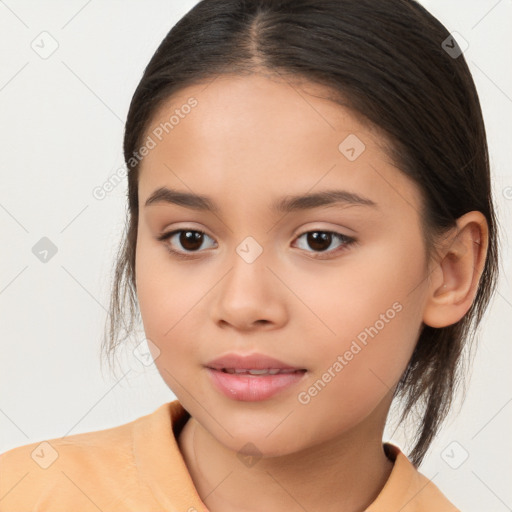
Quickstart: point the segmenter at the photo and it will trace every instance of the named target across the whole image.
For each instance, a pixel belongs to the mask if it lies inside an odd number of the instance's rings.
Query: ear
[[[445,327],[456,323],[462,318],[472,305],[484,267],[488,245],[488,225],[485,217],[480,211],[473,211],[467,213],[459,218],[453,235],[449,235],[440,252],[440,256],[435,263],[429,274],[429,284],[422,321],[427,325],[437,328]]]

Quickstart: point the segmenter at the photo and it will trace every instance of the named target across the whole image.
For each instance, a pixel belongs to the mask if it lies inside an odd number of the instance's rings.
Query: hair
[[[463,55],[449,54],[442,46],[451,35],[440,22],[414,0],[201,0],[165,36],[147,66],[131,100],[124,133],[124,157],[128,170],[128,207],[125,229],[115,263],[115,274],[102,348],[108,359],[113,356],[118,345],[131,335],[134,323],[139,317],[135,276],[135,259],[138,217],[138,180],[141,163],[132,157],[142,145],[147,131],[159,108],[174,94],[188,86],[205,83],[221,75],[266,74],[325,86],[334,101],[355,113],[365,122],[385,135],[387,153],[394,165],[418,186],[423,202],[420,213],[427,260],[435,253],[437,240],[456,226],[456,219],[471,210],[481,211],[488,223],[488,250],[478,289],[470,310],[456,323],[439,329],[423,324],[414,351],[393,395],[403,406],[400,424],[417,409],[421,411],[410,458],[415,467],[419,466],[448,413],[459,384],[464,382],[464,351],[473,341],[476,330],[495,290],[498,273],[498,243],[497,222],[492,197],[487,140],[480,104],[474,82]]]

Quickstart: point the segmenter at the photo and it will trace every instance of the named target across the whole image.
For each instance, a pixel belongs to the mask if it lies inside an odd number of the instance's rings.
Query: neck
[[[315,510],[353,512],[363,511],[374,501],[388,479],[394,464],[386,456],[383,448],[382,435],[386,416],[380,424],[376,424],[375,418],[370,418],[349,432],[323,443],[308,447],[298,452],[276,457],[264,457],[256,461],[247,458],[247,464],[241,464],[237,454],[220,443],[192,417],[186,423],[179,436],[178,442],[198,494],[211,512],[248,512],[264,510],[269,512]]]

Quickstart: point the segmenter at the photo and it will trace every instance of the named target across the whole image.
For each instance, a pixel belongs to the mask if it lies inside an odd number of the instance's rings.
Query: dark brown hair
[[[102,347],[106,356],[113,356],[118,345],[133,333],[134,322],[139,318],[135,281],[135,251],[137,239],[139,162],[132,158],[147,136],[147,130],[159,107],[176,92],[190,85],[207,82],[222,74],[262,73],[326,86],[332,93],[331,99],[348,108],[386,136],[389,156],[394,164],[417,184],[423,199],[421,215],[427,258],[433,254],[439,236],[456,226],[455,220],[473,209],[482,212],[488,222],[489,240],[486,261],[475,299],[469,311],[455,324],[442,328],[423,327],[413,354],[394,394],[403,406],[401,423],[417,408],[421,409],[420,420],[409,457],[415,466],[419,466],[448,412],[459,384],[465,380],[463,351],[472,343],[476,329],[495,289],[498,273],[498,232],[491,190],[487,141],[478,95],[464,56],[455,54],[459,48],[445,27],[414,0],[203,0],[188,12],[168,33],[149,62],[131,101],[124,135],[124,155],[128,170],[128,207],[126,229],[117,257],[109,320]],[[447,39],[453,51],[445,51]]]

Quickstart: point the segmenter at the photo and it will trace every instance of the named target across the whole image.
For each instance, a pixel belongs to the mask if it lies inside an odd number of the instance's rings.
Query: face
[[[420,332],[426,291],[426,262],[419,214],[421,198],[417,187],[390,163],[382,149],[383,139],[348,110],[321,97],[321,90],[311,84],[299,87],[256,75],[243,77],[221,76],[208,85],[192,86],[169,99],[154,118],[145,138],[149,149],[142,160],[138,194],[140,206],[136,255],[136,285],[143,323],[160,375],[192,416],[223,445],[236,451],[251,441],[263,455],[289,454],[343,435],[358,426],[387,400],[406,367]],[[244,387],[251,378],[289,384],[266,398],[248,400],[243,393],[229,396],[216,387],[208,362],[230,353],[267,355],[295,368],[307,370],[293,376],[237,377]],[[193,208],[184,201],[155,200],[145,205],[154,192],[163,187],[183,193],[206,196],[217,210]],[[329,191],[344,191],[337,202],[299,201],[289,210],[273,208],[279,201]],[[348,193],[362,197],[364,202],[350,201]],[[262,380],[254,388],[266,388]],[[165,240],[159,237],[177,231]]]

